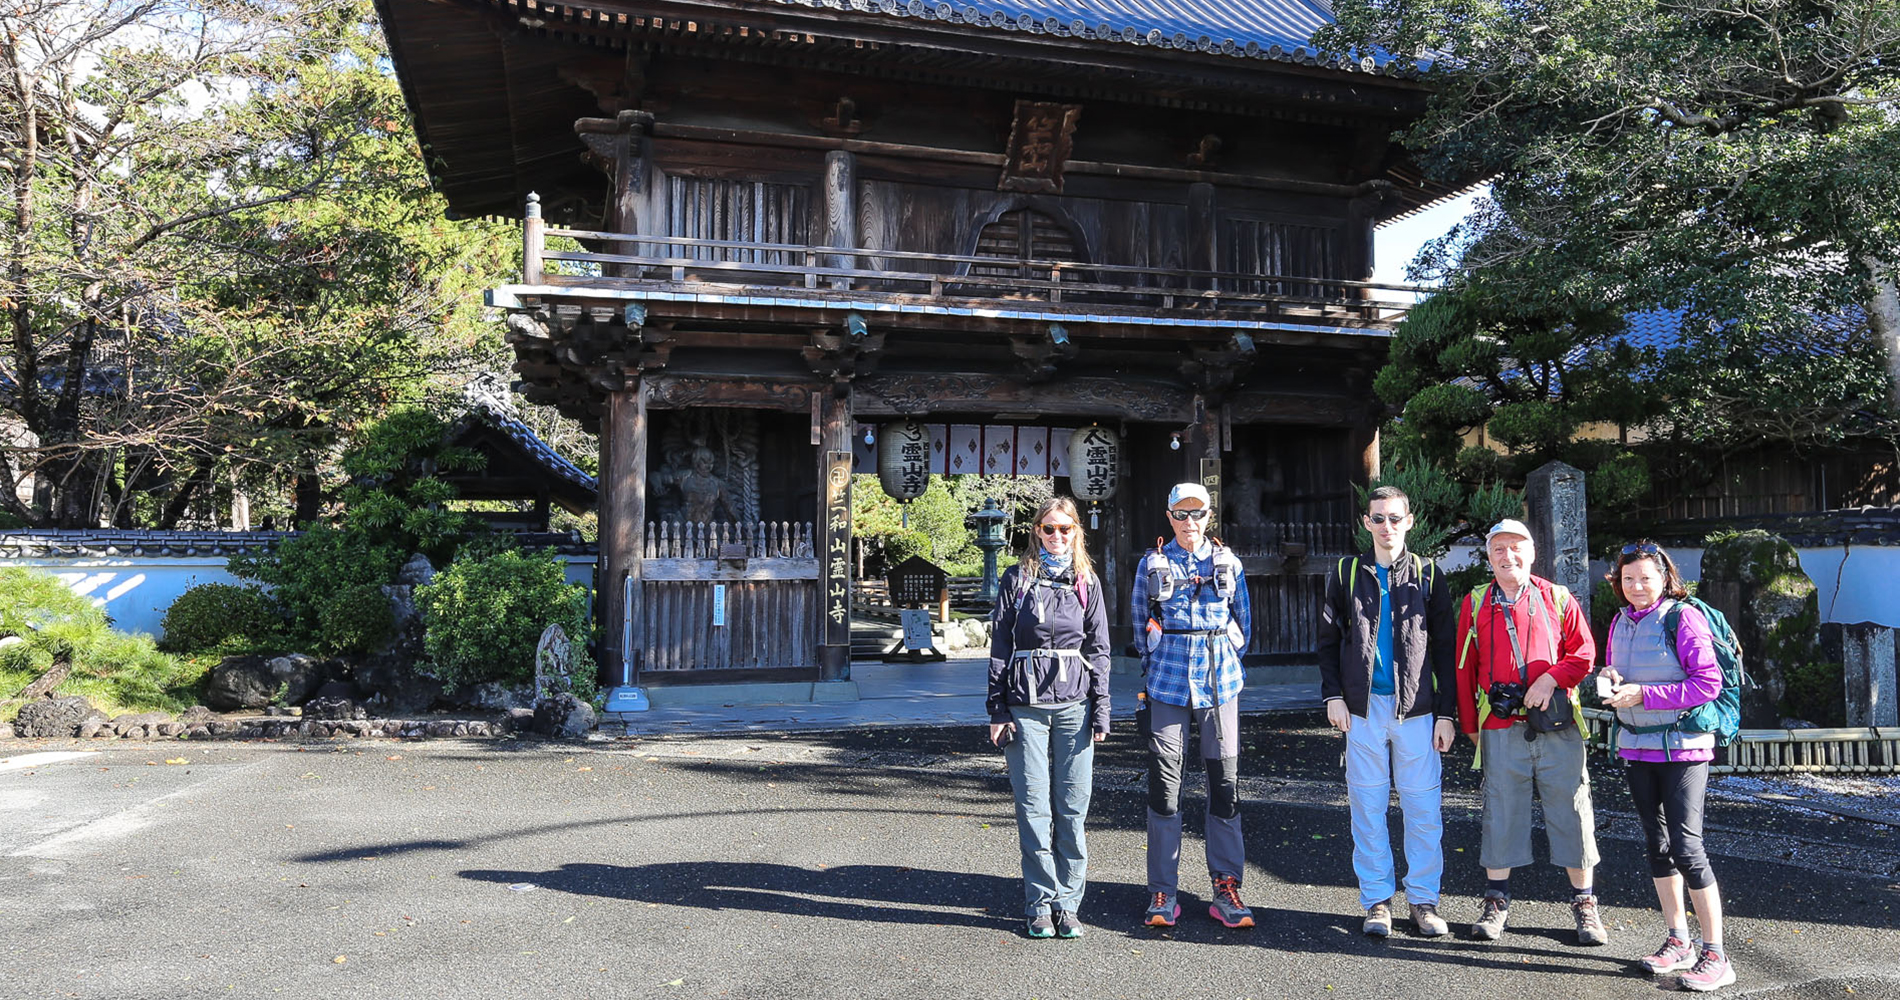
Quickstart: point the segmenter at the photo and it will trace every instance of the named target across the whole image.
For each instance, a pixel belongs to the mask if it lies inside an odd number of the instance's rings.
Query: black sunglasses
[[[1394,524],[1402,523],[1410,514],[1401,514],[1391,515],[1379,513],[1365,515],[1368,522],[1374,525],[1382,525],[1389,521]]]
[[[1048,536],[1054,536],[1059,533],[1066,536],[1075,530],[1076,526],[1072,524],[1058,524],[1044,523],[1039,526],[1042,533]]]
[[[1624,545],[1620,551],[1621,555],[1625,556],[1638,555],[1658,555],[1661,550],[1654,542],[1637,542]]]
[[[1193,509],[1189,510],[1169,510],[1168,515],[1177,522],[1185,522],[1190,520],[1199,521],[1205,519],[1209,513],[1206,509]]]

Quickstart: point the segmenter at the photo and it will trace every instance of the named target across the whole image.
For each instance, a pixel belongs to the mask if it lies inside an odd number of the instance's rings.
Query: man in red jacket
[[[1507,519],[1490,528],[1485,543],[1494,581],[1462,599],[1457,634],[1458,711],[1461,730],[1479,746],[1478,762],[1483,768],[1480,860],[1489,881],[1478,920],[1471,926],[1474,938],[1496,940],[1504,930],[1510,906],[1510,870],[1533,863],[1531,821],[1534,796],[1542,800],[1551,861],[1566,868],[1573,891],[1572,904],[1579,944],[1598,945],[1608,943],[1591,880],[1598,853],[1576,688],[1594,665],[1595,644],[1577,602],[1565,588],[1530,573],[1536,552],[1528,529],[1519,521]]]

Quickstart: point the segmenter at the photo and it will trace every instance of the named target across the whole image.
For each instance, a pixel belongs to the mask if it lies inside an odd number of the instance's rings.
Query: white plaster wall
[[[37,558],[9,560],[4,564],[36,569],[54,574],[78,594],[92,598],[95,604],[104,608],[118,630],[162,637],[161,621],[173,601],[189,587],[209,583],[245,584],[226,570],[226,557],[146,557],[97,557]],[[588,587],[591,601],[596,556],[563,556],[566,581]]]
[[[1846,624],[1871,623],[1900,628],[1900,546],[1863,545],[1796,549],[1803,569],[1817,586],[1821,621]],[[1701,579],[1702,548],[1669,548],[1669,554],[1686,580]],[[1474,545],[1455,546],[1438,562],[1447,572],[1469,565],[1478,550]],[[1608,564],[1601,560],[1591,560],[1593,579],[1608,573]]]

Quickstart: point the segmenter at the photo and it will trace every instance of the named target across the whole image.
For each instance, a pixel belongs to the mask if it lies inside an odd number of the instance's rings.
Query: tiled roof
[[[1021,32],[1324,66],[1343,70],[1395,74],[1410,71],[1387,55],[1346,58],[1320,53],[1313,45],[1314,32],[1335,20],[1328,0],[978,0],[974,4],[957,0],[759,0],[767,4],[872,13]]]
[[[596,479],[558,453],[515,416],[512,403],[496,395],[492,388],[477,382],[472,382],[463,389],[463,398],[471,414],[499,430],[517,443],[551,474],[590,491],[598,490]]]
[[[182,531],[97,529],[93,530],[29,529],[0,530],[0,560],[67,557],[87,558],[178,557],[223,557],[259,551],[299,533],[280,531]],[[595,543],[584,541],[578,533],[516,532],[510,536],[526,548],[550,548],[567,555],[593,555],[598,551]]]

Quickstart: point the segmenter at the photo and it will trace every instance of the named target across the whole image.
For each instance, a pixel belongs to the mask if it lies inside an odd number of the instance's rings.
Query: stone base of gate
[[[856,702],[861,697],[855,680],[808,682],[761,682],[717,684],[656,685],[646,688],[652,709],[721,707],[731,705],[754,705]]]

